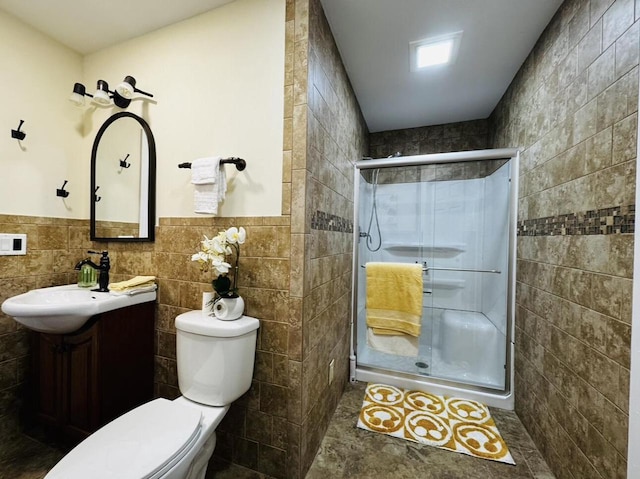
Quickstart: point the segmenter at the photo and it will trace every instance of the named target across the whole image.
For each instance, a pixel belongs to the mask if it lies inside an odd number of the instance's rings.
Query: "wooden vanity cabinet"
[[[32,417],[49,432],[68,442],[79,442],[108,422],[135,407],[153,398],[154,358],[154,301],[99,314],[93,317],[78,331],[67,334],[32,333],[32,368],[31,397]]]

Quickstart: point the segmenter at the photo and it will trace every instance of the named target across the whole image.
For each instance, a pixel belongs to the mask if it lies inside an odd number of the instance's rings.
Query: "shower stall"
[[[477,400],[492,406],[513,410],[513,365],[516,219],[517,209],[518,151],[514,149],[498,149],[364,160],[355,163],[353,273],[351,368],[351,380],[387,383],[394,386]],[[422,309],[419,317],[420,331],[417,336],[378,336],[367,324],[367,279],[367,265],[371,263],[387,263],[387,267],[401,263],[420,264],[422,271]]]

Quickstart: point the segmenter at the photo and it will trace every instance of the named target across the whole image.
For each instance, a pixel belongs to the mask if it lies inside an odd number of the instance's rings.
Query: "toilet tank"
[[[197,310],[179,315],[175,321],[177,333],[177,360],[179,388],[183,396],[198,403],[214,406],[222,406],[230,404],[250,389],[254,366],[257,330],[259,326],[259,319],[245,316],[233,321],[223,321]]]

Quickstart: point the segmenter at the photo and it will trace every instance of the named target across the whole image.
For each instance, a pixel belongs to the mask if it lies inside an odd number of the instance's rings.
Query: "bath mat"
[[[419,391],[411,391],[380,384],[368,384],[357,424],[359,428],[476,457],[516,465],[486,406],[475,401],[457,398],[449,398]]]

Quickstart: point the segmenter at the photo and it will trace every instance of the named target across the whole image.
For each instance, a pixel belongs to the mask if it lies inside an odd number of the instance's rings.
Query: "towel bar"
[[[220,162],[222,164],[235,164],[237,171],[243,171],[246,167],[246,162],[243,158],[231,157],[229,158],[221,159]],[[186,162],[184,163],[178,164],[178,168],[191,168],[191,162]]]
[[[429,267],[425,264],[422,268],[422,272],[427,272],[431,270],[438,271],[448,271],[467,272],[490,273],[494,273],[499,274],[502,272],[499,270],[491,269],[487,270],[479,269],[475,269],[453,268]],[[367,265],[361,265],[361,268],[365,268]]]

